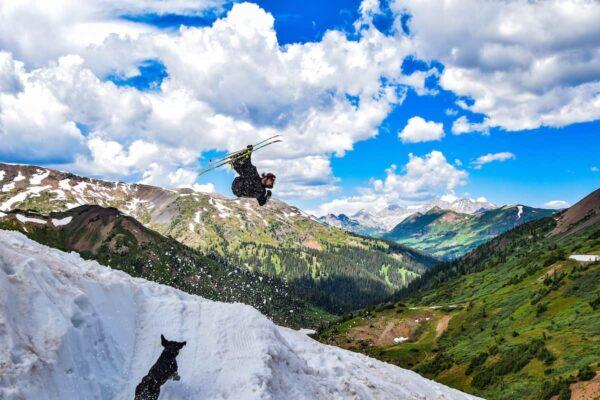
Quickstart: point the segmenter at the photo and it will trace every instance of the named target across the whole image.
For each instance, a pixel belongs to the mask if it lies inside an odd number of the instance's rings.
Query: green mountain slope
[[[420,249],[428,253],[444,259],[453,259],[461,256],[481,244],[508,230],[527,222],[545,217],[553,214],[553,210],[538,209],[519,205],[514,206],[506,206],[472,215],[468,214],[463,214],[448,210],[444,210],[436,207],[423,214],[419,213],[412,215],[382,237],[412,247]]]
[[[600,255],[600,189],[557,217],[545,218],[519,226],[482,245],[462,258],[431,270],[393,297],[390,303],[349,316],[342,322],[331,326],[320,335],[323,341],[370,354],[380,359],[413,369],[441,382],[490,399],[547,399],[561,392],[561,398],[569,398],[570,389],[597,391],[600,378],[593,378],[600,366],[600,262],[577,262],[569,257],[575,254]]]
[[[105,265],[122,270],[132,275],[172,286],[192,294],[196,294],[209,299],[228,302],[242,302],[253,306],[280,324],[297,327],[317,326],[321,322],[330,318],[326,313],[306,303],[296,291],[280,280],[237,268],[227,263],[220,257],[208,257],[172,239],[161,235],[145,227],[134,219],[122,214],[117,209],[94,206],[81,206],[64,212],[46,214],[17,210],[0,214],[0,229],[17,230],[40,243],[66,251],[75,251],[87,259],[94,259]]]
[[[152,186],[109,182],[81,177],[45,168],[0,163],[0,212],[18,208],[41,212],[62,211],[84,204],[116,208],[142,222],[145,226],[207,255],[218,255],[230,263],[264,275],[280,278],[301,291],[312,303],[326,308],[332,312],[348,311],[384,299],[439,261],[418,251],[382,240],[360,237],[324,224],[294,207],[273,199],[264,207],[259,207],[255,201],[246,199],[228,199],[222,196],[197,192],[187,189],[168,190]]]

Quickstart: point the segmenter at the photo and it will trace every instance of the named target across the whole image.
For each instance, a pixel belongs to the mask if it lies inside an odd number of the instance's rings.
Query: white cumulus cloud
[[[489,134],[489,121],[487,120],[481,123],[474,123],[469,121],[467,117],[461,116],[453,122],[452,129],[452,133],[455,135],[460,135],[468,133],[476,133]]]
[[[545,207],[553,209],[561,209],[569,207],[569,203],[563,200],[552,200],[545,203],[544,204]]]
[[[513,153],[509,152],[501,152],[497,153],[490,153],[480,156],[472,163],[475,169],[481,169],[483,165],[493,162],[502,162],[513,159],[516,159],[516,157]]]
[[[0,3],[0,64],[0,138],[11,145],[0,148],[0,156],[28,155],[30,163],[50,160],[56,164],[66,164],[78,172],[169,186],[192,185],[197,177],[198,155],[211,149],[231,151],[278,133],[283,136],[284,142],[256,155],[259,167],[273,170],[278,176],[279,196],[321,197],[338,189],[329,161],[332,156],[341,156],[358,142],[376,136],[380,125],[394,108],[401,104],[410,87],[418,93],[426,93],[425,80],[432,72],[418,71],[408,75],[402,74],[402,62],[413,50],[411,39],[385,35],[369,23],[359,24],[353,35],[330,29],[320,41],[283,45],[278,43],[273,16],[253,3],[234,4],[229,12],[210,26],[163,30],[119,17],[139,13],[198,15],[220,7],[221,2],[206,0],[153,1],[85,2],[62,0],[61,7],[44,7],[33,1]],[[152,92],[117,86],[105,78],[108,73],[129,76],[137,74],[140,62],[149,59],[158,60],[169,74]],[[362,10],[364,22],[378,10],[374,2]]]
[[[427,121],[418,115],[409,119],[406,126],[403,129],[398,135],[403,143],[413,143],[440,140],[444,137],[444,131],[443,124],[432,121]]]
[[[200,0],[159,1],[79,2],[63,0],[61,7],[49,8],[32,1],[0,3],[0,58],[0,137],[3,143],[0,156],[29,155],[27,161],[66,164],[76,172],[170,186],[193,185],[197,177],[197,157],[203,152],[216,149],[231,151],[278,133],[283,136],[284,142],[256,155],[258,167],[274,170],[282,196],[321,197],[338,189],[329,159],[334,155],[341,156],[358,142],[376,136],[380,125],[394,108],[401,104],[409,88],[426,94],[425,79],[433,72],[418,71],[410,75],[402,74],[402,62],[413,50],[411,39],[384,35],[369,23],[359,24],[353,35],[334,30],[327,31],[321,41],[282,46],[278,43],[273,16],[253,3],[235,4],[226,15],[206,27],[183,27],[179,30],[160,30],[142,23],[125,20],[119,16],[143,13],[197,15],[220,7],[220,1]],[[137,74],[140,61],[154,59],[164,65],[168,75],[152,92],[117,86],[105,78],[108,73],[129,76]],[[364,22],[377,11],[376,2],[362,9]]]
[[[433,151],[421,157],[410,154],[408,163],[399,170],[397,166],[393,165],[386,170],[386,177],[382,179],[372,179],[370,187],[361,188],[358,195],[340,198],[322,204],[313,212],[318,215],[323,215],[329,213],[341,213],[352,214],[362,209],[374,211],[385,207],[391,204],[422,202],[438,196],[450,193],[455,189],[466,184],[468,179],[468,173],[449,163],[441,151]]]
[[[409,29],[419,57],[442,62],[445,66],[440,78],[440,86],[461,96],[470,98],[474,102],[458,101],[458,107],[488,116],[483,127],[458,123],[454,133],[477,131],[486,132],[481,128],[498,127],[513,131],[548,126],[557,127],[600,118],[600,6],[600,2],[589,0],[555,0],[545,1],[495,0],[482,2],[477,0],[450,1],[424,0],[394,0],[391,5],[400,20],[401,14],[410,14]]]

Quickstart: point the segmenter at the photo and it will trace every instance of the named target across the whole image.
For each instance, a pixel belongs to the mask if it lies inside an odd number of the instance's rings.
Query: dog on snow
[[[178,369],[176,358],[180,350],[187,344],[184,342],[168,341],[161,333],[161,343],[164,349],[157,361],[151,368],[148,373],[136,387],[135,396],[135,400],[158,400],[160,393],[160,388],[168,379],[179,380]]]

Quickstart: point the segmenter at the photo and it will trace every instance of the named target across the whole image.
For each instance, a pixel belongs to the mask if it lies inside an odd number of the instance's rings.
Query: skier
[[[251,156],[253,149],[253,145],[248,145],[243,154],[234,158],[231,162],[232,167],[240,175],[234,179],[232,183],[232,190],[235,196],[240,197],[256,198],[260,206],[263,206],[271,196],[271,192],[276,178],[274,174],[270,173],[259,175],[258,171],[251,161]]]

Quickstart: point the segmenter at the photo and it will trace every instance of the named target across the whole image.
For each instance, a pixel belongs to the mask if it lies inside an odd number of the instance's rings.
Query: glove
[[[244,157],[247,158],[252,154],[253,149],[253,145],[248,145],[246,148],[246,149],[243,154]]]

